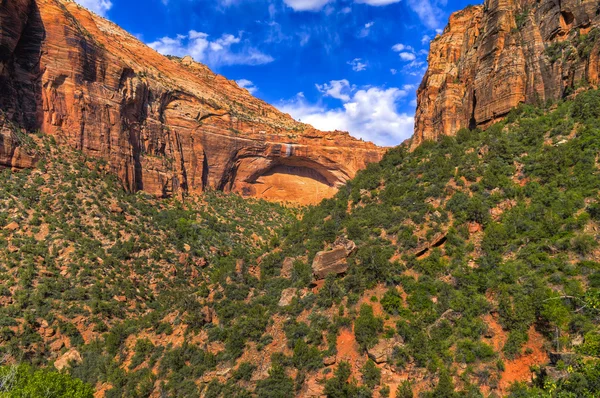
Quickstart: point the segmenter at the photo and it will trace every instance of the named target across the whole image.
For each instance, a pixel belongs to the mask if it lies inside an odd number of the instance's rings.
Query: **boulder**
[[[213,311],[215,311],[208,306],[206,306],[202,308],[201,312],[205,323],[208,324],[212,323],[213,319]]]
[[[562,362],[567,365],[571,364],[575,361],[576,357],[576,354],[571,352],[550,352],[549,355],[550,363],[554,366],[558,365],[559,362]]]
[[[323,358],[323,362],[324,366],[330,366],[334,365],[337,361],[337,359],[335,355],[331,356]]]
[[[294,297],[296,296],[297,290],[296,288],[289,288],[284,290],[283,289],[280,300],[278,304],[280,307],[284,307],[290,305],[292,302]]]
[[[356,249],[355,243],[346,239],[338,239],[331,250],[318,252],[313,260],[312,269],[314,275],[317,280],[324,279],[329,273],[338,274],[343,274],[348,270],[347,259],[350,254]]]
[[[79,352],[74,349],[68,351],[55,361],[54,366],[57,370],[61,371],[62,370],[69,365],[71,361],[78,363],[82,363],[82,358]]]
[[[373,360],[375,363],[379,364],[387,362],[391,357],[393,353],[395,347],[398,347],[402,345],[402,340],[393,338],[391,339],[385,339],[380,341],[373,347],[368,349],[367,351],[369,358]]]
[[[572,340],[572,342],[571,342],[574,347],[581,346],[584,342],[584,336],[580,335],[576,335]]]
[[[17,231],[15,230],[19,229],[19,225],[15,222],[12,222],[5,226],[5,228],[6,230],[11,231]]]
[[[282,267],[280,274],[281,277],[287,279],[291,278],[294,266],[294,262],[297,260],[295,258],[287,257],[283,260]]]

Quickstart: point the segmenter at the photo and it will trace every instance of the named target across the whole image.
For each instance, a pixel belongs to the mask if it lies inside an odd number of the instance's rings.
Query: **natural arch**
[[[333,197],[337,191],[336,182],[336,178],[320,165],[296,159],[292,160],[278,162],[262,172],[255,174],[248,182],[251,186],[252,196],[272,201],[291,201],[306,205],[319,203],[322,199]]]

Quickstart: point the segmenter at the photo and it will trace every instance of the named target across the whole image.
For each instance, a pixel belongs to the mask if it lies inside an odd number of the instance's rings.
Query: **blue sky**
[[[383,145],[397,145],[412,135],[416,90],[425,71],[429,42],[446,24],[449,14],[468,5],[468,0],[76,0],[81,4],[115,22],[159,52],[179,56],[190,55],[219,73],[247,88],[258,97],[301,120],[323,130],[344,129],[357,137]]]

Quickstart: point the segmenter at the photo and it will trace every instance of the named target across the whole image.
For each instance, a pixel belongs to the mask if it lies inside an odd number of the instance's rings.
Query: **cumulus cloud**
[[[317,11],[321,10],[321,9],[332,0],[284,0],[284,3],[295,11]]]
[[[366,70],[368,65],[360,58],[356,58],[353,60],[348,62],[348,64],[352,66],[352,70],[356,72],[358,72]]]
[[[346,80],[328,82],[317,86],[320,92],[327,96],[341,100],[342,106],[334,109],[330,109],[321,103],[312,104],[307,101],[305,96],[301,93],[291,100],[279,104],[279,109],[306,123],[310,124],[324,131],[340,130],[349,132],[356,137],[375,142],[376,144],[389,146],[398,145],[413,134],[414,124],[414,117],[398,111],[398,103],[407,97],[411,86],[400,88],[366,87],[358,88],[352,85]]]
[[[338,99],[344,102],[347,102],[351,100],[352,91],[356,88],[350,85],[349,81],[345,79],[341,80],[333,80],[328,83],[325,83],[321,85],[317,84],[316,85],[317,90],[326,96],[333,98]]]
[[[245,88],[246,89],[252,94],[254,94],[258,89],[255,84],[251,81],[246,79],[241,79],[236,81],[236,82],[241,88]]]
[[[152,48],[160,53],[167,55],[171,55],[183,57],[189,55],[197,61],[202,62],[212,67],[232,65],[258,65],[270,63],[274,60],[272,57],[249,45],[247,41],[242,40],[242,36],[236,36],[229,34],[224,34],[219,38],[215,40],[210,40],[208,34],[192,30],[186,35],[178,35],[174,38],[170,37],[164,37],[148,44]]]
[[[413,47],[400,43],[396,44],[392,47],[392,50],[397,52],[406,51],[414,51]]]
[[[407,61],[413,61],[416,59],[416,55],[414,53],[408,52],[400,52],[399,55],[402,60]]]
[[[399,53],[400,58],[404,61],[415,61],[417,57],[417,56],[413,47],[400,43],[393,45],[392,50]]]
[[[112,2],[109,0],[76,0],[79,4],[83,6],[101,16],[106,16],[107,12],[112,8]]]

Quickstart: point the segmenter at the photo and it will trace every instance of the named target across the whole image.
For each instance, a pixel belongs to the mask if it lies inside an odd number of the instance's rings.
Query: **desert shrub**
[[[354,326],[354,331],[358,344],[364,349],[371,347],[377,344],[378,340],[378,336],[383,330],[383,320],[374,316],[373,308],[366,304],[362,304],[359,315],[356,319]]]

